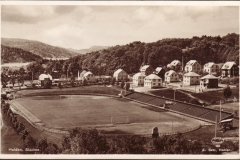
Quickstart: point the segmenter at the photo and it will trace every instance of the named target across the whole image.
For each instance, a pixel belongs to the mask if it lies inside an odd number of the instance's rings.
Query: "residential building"
[[[169,64],[166,66],[172,70],[179,71],[182,69],[182,63],[178,60],[174,60]]]
[[[146,76],[141,74],[141,72],[138,73],[135,73],[137,74],[133,75],[133,85],[136,86],[143,86],[144,84],[144,79]]]
[[[169,70],[171,71],[167,71],[165,74],[165,83],[169,83],[179,81],[179,77],[177,73],[173,70]]]
[[[185,71],[187,72],[191,72],[200,73],[201,69],[201,65],[195,60],[191,60],[188,62],[187,63],[185,67]]]
[[[126,81],[128,78],[128,74],[122,69],[118,69],[118,70],[114,72],[113,77],[118,81]]]
[[[85,73],[87,73],[86,69],[85,71],[84,69],[80,74],[80,76],[78,72],[78,74],[79,76],[78,75],[79,79],[82,79]]]
[[[205,76],[201,78],[200,79],[200,89],[214,88],[218,88],[218,79],[220,79],[210,74]]]
[[[92,72],[89,71],[87,72],[83,75],[83,78],[87,80],[89,82],[95,82],[95,77]]]
[[[162,79],[158,76],[154,74],[149,74],[151,75],[146,76],[144,80],[144,87],[153,88],[158,88],[162,86]]]
[[[44,74],[40,74],[39,78],[38,81],[39,79],[39,83],[41,86],[45,86],[48,82],[50,87],[52,84],[52,80],[53,80],[51,75],[50,74],[42,73]]]
[[[166,70],[162,67],[157,67],[153,73],[157,75],[161,78],[164,79],[165,71]]]
[[[209,62],[205,64],[204,67],[203,71],[210,74],[215,75],[217,75],[219,71],[219,66],[213,62]]]
[[[222,67],[221,69],[222,73],[222,77],[230,77],[239,76],[239,68],[235,62],[226,62]]]
[[[140,68],[140,72],[143,73],[141,74],[147,76],[153,73],[154,69],[149,65],[144,65],[144,66]]]
[[[185,74],[184,73],[183,80],[183,86],[196,85],[200,83],[200,75],[197,74],[193,72],[189,72]]]

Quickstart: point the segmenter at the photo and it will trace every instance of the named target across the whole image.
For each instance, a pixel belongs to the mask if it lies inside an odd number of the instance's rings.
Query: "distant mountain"
[[[93,46],[87,49],[82,49],[78,50],[70,48],[67,49],[73,52],[79,53],[80,54],[84,54],[96,51],[109,48],[109,46]]]
[[[43,58],[39,56],[32,53],[19,48],[4,46],[5,45],[1,45],[1,63],[5,63],[20,62],[28,62],[37,61],[42,59]]]
[[[7,38],[1,38],[2,44],[6,46],[11,47],[20,48],[24,50],[40,56],[43,58],[68,58],[72,56],[78,55],[78,53],[64,48],[53,46],[37,41],[27,40],[23,39]]]

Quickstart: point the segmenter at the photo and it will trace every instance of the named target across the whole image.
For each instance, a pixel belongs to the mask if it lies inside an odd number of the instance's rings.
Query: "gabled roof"
[[[139,72],[135,74],[134,73],[133,77],[145,76],[144,74],[143,76],[141,72]]]
[[[151,74],[146,77],[144,78],[147,79],[162,79],[160,77],[154,74]]]
[[[188,61],[186,65],[192,65],[198,61],[195,60],[192,60]]]
[[[144,66],[140,68],[140,71],[147,71],[145,70],[151,66],[149,65],[144,65]]]
[[[93,73],[89,71],[87,72],[83,75],[85,77]]]
[[[113,75],[118,74],[122,71],[125,71],[123,69],[119,69],[115,71],[114,73],[115,74]]]
[[[44,80],[44,78],[50,78],[48,79],[52,80],[52,76],[50,74],[46,74],[44,73],[39,75],[39,80]]]
[[[199,79],[219,79],[219,78],[214,76],[210,74],[207,75]]]
[[[162,70],[164,69],[161,67],[157,67],[155,70],[156,75],[157,74]]]
[[[170,70],[166,72],[165,75],[166,76],[170,76],[174,73],[177,73],[173,70]]]
[[[84,70],[79,74],[83,75],[88,71]]]
[[[226,62],[222,67],[221,69],[231,69],[233,65],[237,65],[236,64],[235,62]]]
[[[197,76],[201,76],[199,75],[194,72],[189,72],[183,75],[185,76],[192,77]]]
[[[204,67],[211,67],[216,63],[212,62],[209,62],[205,64]]]
[[[182,63],[178,60],[173,60],[170,64],[174,66],[175,66],[180,63]]]

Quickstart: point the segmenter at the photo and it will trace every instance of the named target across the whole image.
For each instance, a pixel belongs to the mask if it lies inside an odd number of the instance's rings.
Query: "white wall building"
[[[143,86],[144,84],[144,79],[146,76],[141,74],[140,71],[138,74],[137,72],[134,76],[133,74],[133,85],[136,86]]]
[[[153,88],[158,88],[162,86],[162,79],[158,76],[154,74],[152,74],[148,75],[146,78],[145,76],[144,83],[144,87]]]
[[[113,77],[118,81],[127,80],[128,78],[128,74],[122,69],[118,69],[118,70],[114,72]]]
[[[87,80],[89,82],[94,82],[95,81],[95,77],[92,72],[89,71],[87,72],[83,75],[83,78]]]
[[[167,82],[167,83],[179,81],[179,77],[177,73],[173,70],[169,70],[171,71],[167,71],[165,74],[165,82]]]
[[[197,74],[193,72],[189,72],[185,74],[184,73],[183,80],[183,86],[187,86],[200,84],[200,75]]]
[[[192,72],[199,73],[201,70],[201,65],[195,60],[191,60],[188,62],[187,63],[184,69],[185,69],[186,72]]]
[[[219,66],[213,62],[209,62],[205,64],[204,67],[203,71],[210,74],[215,74],[216,75],[219,71]]]

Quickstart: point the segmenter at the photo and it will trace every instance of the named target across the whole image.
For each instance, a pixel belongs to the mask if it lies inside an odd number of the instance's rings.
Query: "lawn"
[[[172,130],[172,124],[175,130],[181,130],[187,128],[191,128],[199,124],[199,121],[191,118],[185,117],[159,109],[153,109],[153,107],[148,106],[140,104],[124,99],[99,96],[90,96],[83,95],[79,96],[61,96],[60,100],[59,96],[33,97],[18,98],[17,101],[37,117],[48,127],[55,128],[64,129],[68,130],[75,127],[101,127],[101,130],[112,131],[116,130],[120,130],[128,133],[141,134],[150,134],[151,130],[154,126],[158,126],[161,133],[162,132],[168,132]],[[111,126],[111,117],[114,117],[114,120],[125,123],[128,116],[130,124],[120,124],[116,126]]]
[[[210,92],[196,93],[192,93],[192,97],[193,96],[200,99],[200,100],[204,101],[209,104],[211,104],[217,102],[218,105],[220,100],[224,100],[223,93],[223,91],[208,91]],[[232,90],[232,94],[230,98],[230,99],[234,98],[234,95],[237,99],[239,96],[239,89],[237,88],[233,88],[235,89],[230,89]]]
[[[49,89],[32,89],[19,91],[17,92],[22,93],[23,96],[32,96],[49,95],[61,95],[68,94],[72,95],[83,94],[89,93],[102,94],[114,95],[116,96],[120,93],[120,89],[119,88],[114,86],[115,87],[109,87],[98,85],[94,85],[92,86],[85,86],[69,88],[65,88],[61,89],[57,88]]]
[[[158,96],[162,97],[164,96],[166,98],[174,99],[174,90],[172,89],[165,89],[163,90],[152,91],[149,93],[151,93]],[[175,94],[175,98],[176,100],[189,102],[190,98],[191,99],[188,95],[178,91],[176,91]]]

